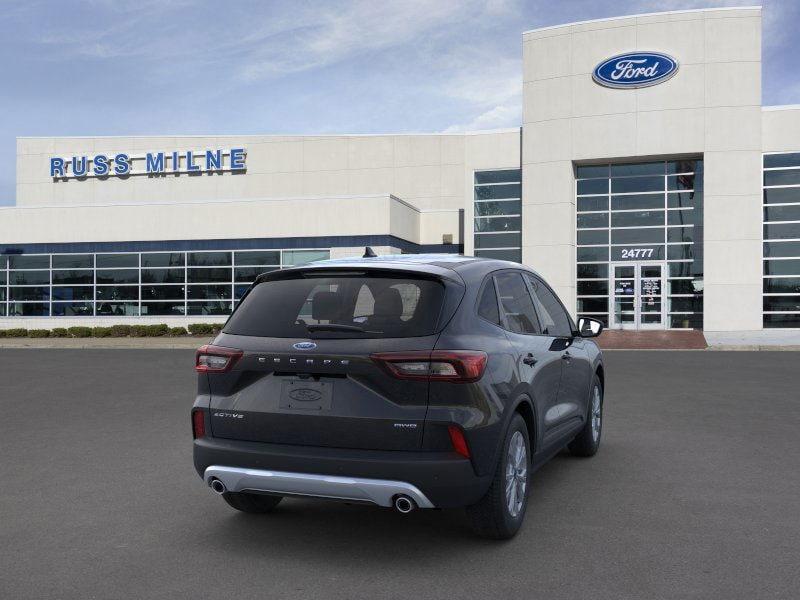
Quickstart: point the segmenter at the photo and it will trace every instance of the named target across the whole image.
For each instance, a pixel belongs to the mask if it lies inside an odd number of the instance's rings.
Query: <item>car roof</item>
[[[454,254],[431,253],[427,254],[403,254],[381,255],[370,257],[354,257],[320,260],[283,270],[282,273],[313,270],[342,269],[382,269],[404,271],[411,273],[420,272],[453,278],[454,272],[466,283],[481,279],[488,273],[503,269],[519,269],[534,273],[535,271],[519,263],[495,259]]]

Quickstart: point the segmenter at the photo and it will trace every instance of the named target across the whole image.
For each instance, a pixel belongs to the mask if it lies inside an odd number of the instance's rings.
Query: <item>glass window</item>
[[[675,295],[698,294],[702,289],[702,280],[692,279],[672,279],[668,281],[668,290],[670,295]]]
[[[672,192],[667,194],[667,204],[668,208],[697,208],[702,206],[702,202],[703,196],[702,192],[696,191],[691,192]]]
[[[667,177],[667,190],[691,190],[700,188],[699,182],[700,180],[695,181],[695,175],[691,174],[685,174],[681,175],[671,175]]]
[[[578,214],[577,217],[577,228],[597,228],[608,227],[609,220],[609,216],[607,212],[600,213]]]
[[[517,215],[521,214],[521,200],[504,200],[502,201],[496,201],[474,202],[475,217],[485,216],[508,215]]]
[[[579,281],[577,283],[577,295],[607,295],[609,291],[608,281],[606,280],[601,281],[597,280],[593,281]]]
[[[493,278],[491,277],[486,280],[480,296],[478,306],[478,315],[484,319],[496,325],[500,325],[498,304],[496,291]]]
[[[283,266],[295,266],[305,264],[316,261],[329,259],[330,252],[326,250],[283,250]]]
[[[11,255],[8,259],[10,269],[50,269],[50,255]]]
[[[577,180],[577,191],[578,195],[608,194],[608,180],[604,179],[592,179],[588,180]]]
[[[521,217],[506,217],[500,216],[498,217],[492,217],[476,218],[474,222],[474,232],[490,232],[513,231],[521,231]]]
[[[232,268],[188,268],[188,283],[205,283],[228,282],[232,281]]]
[[[770,154],[764,155],[763,164],[764,168],[789,167],[800,166],[800,153],[784,153],[780,154]]]
[[[521,243],[521,233],[483,233],[474,235],[474,246],[476,249],[489,248],[519,247]]]
[[[135,300],[139,300],[139,290],[138,286],[97,286],[96,291],[96,299],[99,300],[114,301]]]
[[[655,228],[641,229],[611,229],[611,244],[617,244],[655,243],[664,242],[665,237],[664,228],[660,227]]]
[[[488,184],[508,182],[517,182],[521,181],[521,170],[517,169],[510,169],[506,170],[484,171],[475,171],[475,184]]]
[[[183,299],[185,295],[185,286],[181,285],[143,285],[141,288],[141,297],[142,301],[161,300],[172,300]]]
[[[658,209],[665,207],[664,194],[638,194],[626,196],[611,196],[611,206],[612,210],[635,210]]]
[[[703,168],[703,160],[679,160],[677,161],[671,161],[666,163],[668,174],[702,172]]]
[[[189,302],[187,305],[187,315],[228,315],[232,311],[231,302],[229,301],[206,301],[204,302]]]
[[[601,244],[608,245],[608,230],[605,229],[601,230],[577,230],[577,243],[580,245],[596,245]]]
[[[183,268],[159,268],[157,269],[142,269],[141,274],[142,283],[184,283],[186,275]]]
[[[0,271],[0,286],[5,286],[6,284],[6,272],[4,271]]]
[[[579,247],[577,250],[577,260],[580,262],[607,262],[609,258],[609,251],[608,247]]]
[[[53,302],[52,307],[52,316],[65,316],[69,317],[80,316],[93,316],[93,303],[89,302]]]
[[[764,239],[800,239],[800,223],[783,223],[779,224],[768,224],[763,226],[764,232],[763,230]]]
[[[94,270],[66,270],[62,271],[52,271],[52,282],[54,285],[61,284],[90,284],[94,283]]]
[[[800,203],[800,187],[794,187],[792,188],[763,189],[764,204],[798,203]]]
[[[792,169],[790,170],[764,171],[764,186],[790,185],[800,185],[800,169]]]
[[[19,301],[35,301],[48,300],[50,297],[50,287],[9,287],[9,299]]]
[[[664,191],[664,177],[658,176],[645,176],[643,177],[634,177],[611,179],[611,193],[634,193],[639,192]]]
[[[764,257],[800,257],[800,242],[792,241],[787,242],[764,242]]]
[[[141,256],[141,267],[146,268],[171,267],[183,267],[185,264],[185,253],[179,252],[172,253],[143,253]]]
[[[792,277],[780,278],[765,278],[763,281],[763,292],[768,293],[800,294],[800,277],[796,278]]]
[[[694,256],[692,244],[678,244],[676,245],[671,245],[667,246],[667,260],[675,260],[692,259]]]
[[[800,258],[790,260],[764,260],[764,275],[796,275],[800,276]]]
[[[96,302],[96,314],[99,316],[139,316],[139,306],[137,302],[126,302],[106,301]]]
[[[578,298],[578,310],[582,312],[597,312],[602,313],[608,311],[608,298]]]
[[[624,164],[611,164],[611,177],[642,175],[664,175],[665,171],[665,163],[661,161],[657,162],[640,163]]]
[[[35,285],[50,284],[50,271],[11,271],[9,274],[9,285]]]
[[[52,268],[55,269],[59,268],[64,269],[82,269],[86,268],[90,269],[94,267],[94,258],[92,254],[69,255],[60,255],[56,254],[52,256]]]
[[[505,272],[495,276],[502,320],[506,328],[513,332],[523,334],[535,334],[540,332],[537,316],[533,306],[533,302],[525,284],[521,274],[517,272]]]
[[[694,227],[671,227],[667,229],[667,241],[670,243],[677,243],[690,242],[694,241]]]
[[[234,299],[239,300],[244,294],[250,286],[248,285],[237,285],[235,286],[234,287]]]
[[[234,270],[234,282],[253,282],[256,278],[259,275],[276,269],[278,267],[259,266],[254,267],[236,267]]]
[[[231,265],[231,252],[191,252],[187,254],[188,266],[226,266]]]
[[[796,312],[800,313],[800,295],[793,296],[765,296],[763,299],[763,311]]]
[[[609,207],[608,196],[604,196],[602,197],[582,197],[577,198],[577,211],[607,211]]]
[[[474,256],[479,257],[490,258],[498,260],[502,260],[520,263],[521,261],[521,249],[504,249],[486,250],[476,249],[474,252]]]
[[[764,208],[764,217],[765,221],[800,221],[800,204],[793,206],[768,206]]]
[[[234,253],[234,261],[236,265],[246,266],[250,265],[255,266],[265,265],[276,266],[280,266],[281,262],[280,257],[280,251],[238,251]]]
[[[177,302],[171,301],[173,302],[143,302],[141,305],[141,316],[183,316],[185,313],[185,307],[183,301]]]
[[[763,318],[764,326],[766,328],[800,328],[800,313],[796,314],[765,314]]]
[[[112,284],[139,283],[139,273],[138,269],[111,269],[107,270],[96,270],[96,284]],[[98,263],[99,261],[99,254],[98,256]]]
[[[190,285],[187,289],[187,298],[190,300],[230,300],[232,295],[232,288],[230,284],[224,285]]]
[[[618,212],[612,213],[611,221],[612,227],[636,227],[647,226],[664,225],[665,212],[662,210],[654,211]]]
[[[571,320],[554,294],[544,283],[531,275],[527,275],[529,281],[534,290],[534,299],[536,303],[537,311],[541,320],[542,331],[544,334],[556,337],[571,337],[573,330]]]
[[[93,299],[93,286],[54,286],[52,289],[52,297],[54,301],[69,301],[73,300],[90,301]]]
[[[695,275],[694,270],[694,264],[691,260],[687,262],[674,262],[668,264],[669,276],[672,277],[691,276]]]
[[[667,213],[667,221],[668,225],[702,225],[701,219],[702,213],[701,211],[692,209],[693,210],[669,210]]]
[[[576,167],[576,179],[591,178],[609,178],[609,165],[605,164],[603,165],[585,165]]]
[[[507,185],[477,186],[475,188],[475,200],[512,199],[521,198],[521,184],[509,184]]]
[[[120,253],[114,254],[96,254],[96,268],[114,268],[139,267],[139,254],[131,253],[124,254]]]
[[[577,268],[577,274],[578,278],[608,278],[608,265],[600,264],[580,264]]]
[[[264,282],[254,287],[244,299],[223,330],[232,334],[286,338],[329,337],[336,338],[415,337],[433,334],[436,330],[439,314],[444,297],[444,287],[438,281],[406,277],[344,275],[308,279],[303,277]],[[309,325],[334,325],[326,330],[309,329]]]
[[[50,312],[49,303],[24,302],[8,303],[8,316],[49,316]]]
[[[670,297],[668,301],[669,312],[694,312],[698,313],[702,312],[703,297],[699,296],[693,297]]]

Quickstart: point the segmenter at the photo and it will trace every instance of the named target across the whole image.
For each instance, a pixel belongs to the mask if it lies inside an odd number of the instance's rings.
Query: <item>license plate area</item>
[[[333,382],[329,382],[298,379],[292,379],[282,381],[280,401],[279,405],[281,409],[317,411],[330,410],[332,399]]]

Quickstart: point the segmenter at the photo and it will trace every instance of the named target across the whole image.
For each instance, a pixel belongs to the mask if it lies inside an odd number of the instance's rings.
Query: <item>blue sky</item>
[[[288,1],[191,2],[183,0],[75,1],[0,0],[0,49],[3,55],[0,103],[0,204],[14,204],[15,136],[430,132],[512,127],[521,124],[521,33],[527,29],[579,20],[638,13],[702,7],[752,5],[754,1],[652,0],[429,0],[332,2]],[[800,3],[795,0],[765,0],[764,7],[763,104],[800,103],[800,73],[794,57],[800,56]]]

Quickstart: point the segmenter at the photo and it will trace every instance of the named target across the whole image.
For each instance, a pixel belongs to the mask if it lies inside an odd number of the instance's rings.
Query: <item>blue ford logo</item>
[[[317,346],[315,343],[311,342],[299,342],[294,344],[293,343],[293,348],[297,350],[310,350],[316,348]]]
[[[665,54],[650,52],[636,52],[618,55],[610,58],[601,63],[595,68],[592,76],[595,82],[606,87],[615,88],[639,88],[655,85],[667,80],[677,72],[678,64],[675,59]]]

